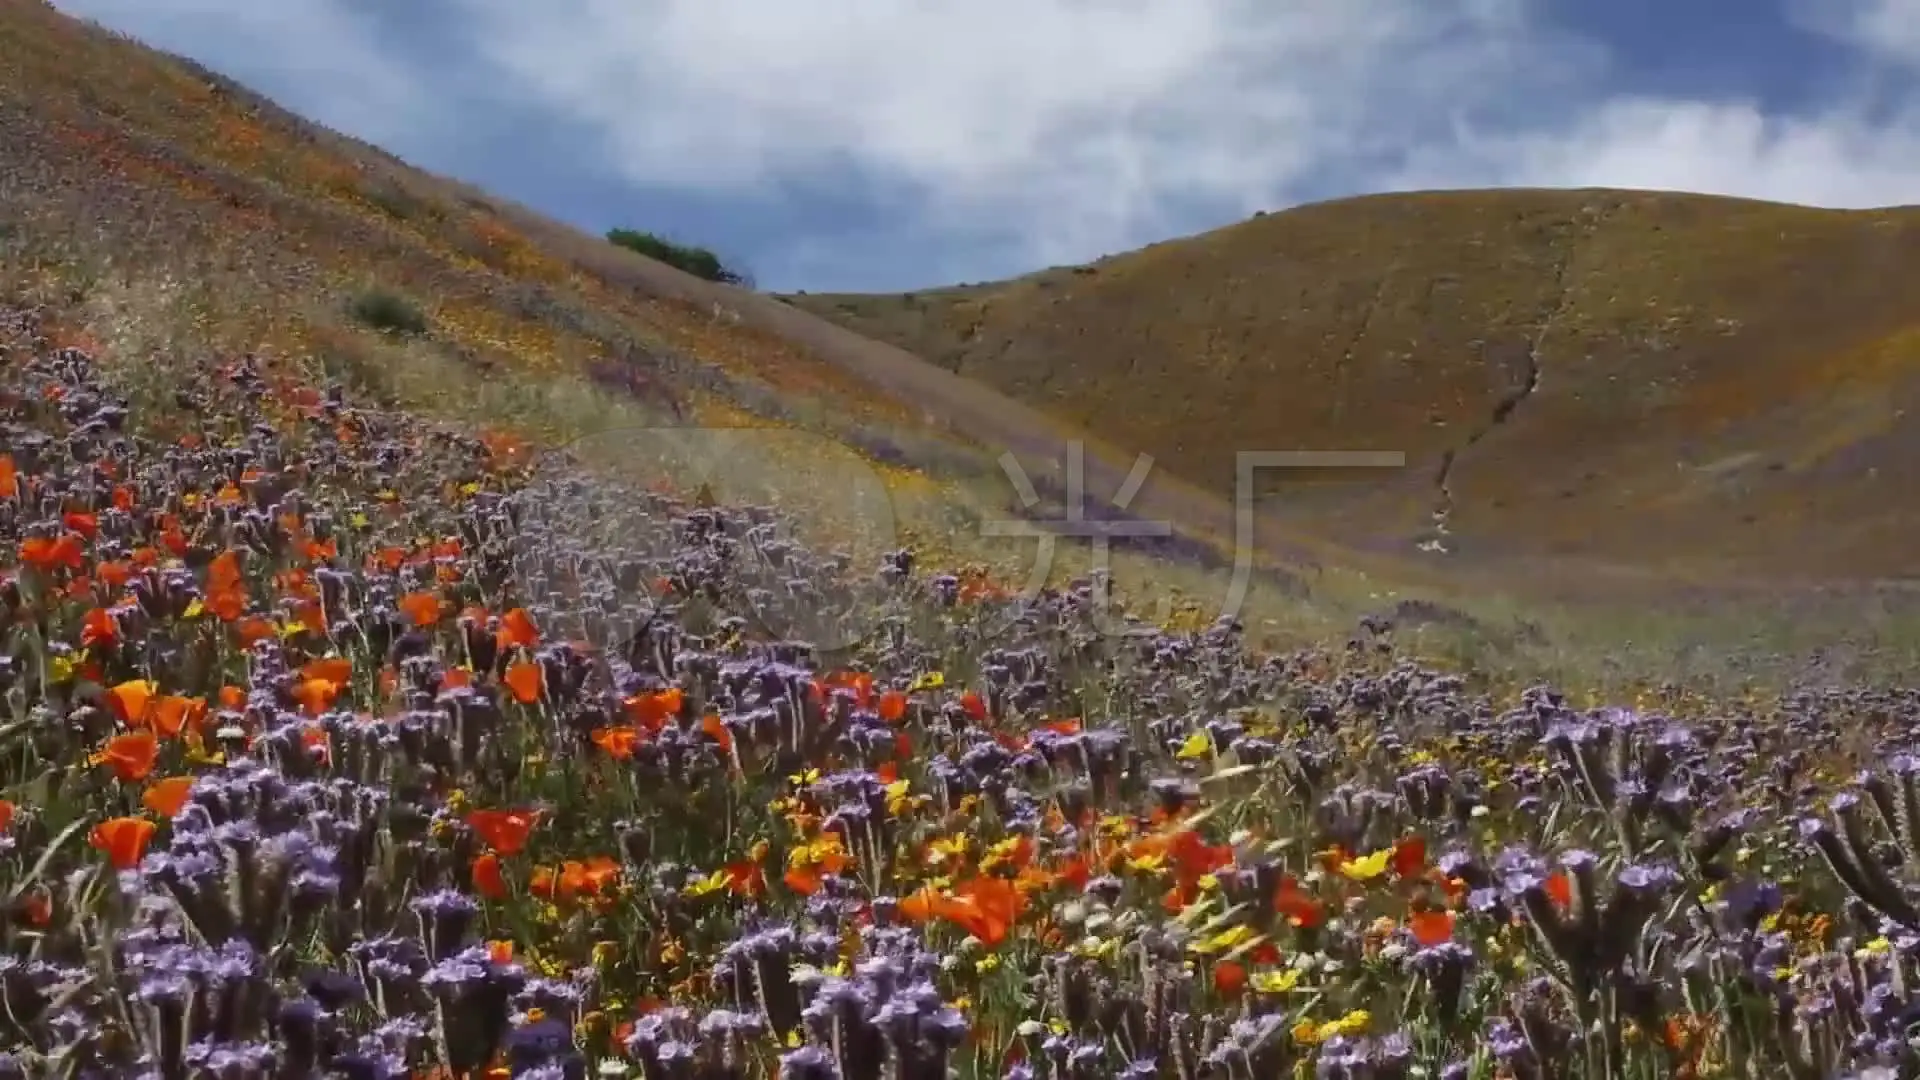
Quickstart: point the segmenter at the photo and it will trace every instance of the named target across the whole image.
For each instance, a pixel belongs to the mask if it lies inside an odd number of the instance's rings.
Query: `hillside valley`
[[[1306,206],[1094,262],[1001,282],[891,296],[797,295],[788,302],[918,354],[1131,449],[1210,491],[1231,495],[1237,450],[1372,450],[1405,452],[1408,467],[1278,475],[1262,490],[1268,511],[1320,536],[1375,553],[1428,551],[1428,566],[1467,567],[1545,559],[1711,578],[1905,578],[1920,568],[1911,537],[1920,508],[1920,211],[1839,212],[1707,196],[1607,190],[1388,194]]]

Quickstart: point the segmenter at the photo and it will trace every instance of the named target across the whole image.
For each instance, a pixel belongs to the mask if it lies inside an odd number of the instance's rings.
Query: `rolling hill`
[[[1629,632],[1650,664],[1695,657],[1722,668],[1733,638],[1767,657],[1850,636],[1868,654],[1887,647],[1886,618],[1812,589],[1762,631],[1722,586],[1758,584],[1769,611],[1782,578],[1873,580],[1911,570],[1910,340],[1912,223],[1905,213],[1855,215],[1689,197],[1609,192],[1501,192],[1384,197],[1306,208],[1082,267],[908,297],[777,297],[702,280],[308,121],[214,72],[28,0],[0,1],[0,302],[31,305],[59,343],[81,347],[165,429],[183,380],[249,356],[282,388],[344,384],[358,399],[452,423],[495,444],[593,457],[657,477],[709,431],[763,431],[781,504],[835,545],[910,543],[925,561],[1018,585],[1034,566],[1031,537],[986,537],[989,516],[1058,514],[1064,444],[1085,441],[1087,490],[1099,515],[1178,523],[1182,536],[1136,544],[1115,562],[1118,591],[1150,595],[1182,619],[1209,619],[1230,558],[1245,551],[1257,565],[1244,613],[1276,645],[1323,642],[1383,607],[1461,631],[1466,651],[1499,643],[1498,664],[1560,667],[1614,654]],[[1408,467],[1278,481],[1248,545],[1230,485],[1234,449],[1403,450]],[[1159,461],[1122,515],[1097,505],[1126,482],[1139,450]],[[1002,453],[1014,452],[1036,483],[1041,505],[1029,505],[1002,472]],[[892,520],[856,509],[851,489],[879,482]],[[1064,544],[1055,583],[1084,567],[1084,549]]]
[[[1370,196],[1302,207],[1091,263],[1002,282],[892,296],[795,295],[788,302],[909,350],[1112,440],[1154,455],[1164,467],[1213,492],[1231,492],[1236,450],[1402,450],[1409,467],[1291,478],[1274,489],[1273,510],[1310,531],[1383,552],[1443,547],[1432,561],[1468,567],[1530,558],[1680,571],[1696,577],[1908,577],[1920,563],[1911,540],[1920,511],[1920,210],[1841,212],[1706,196],[1605,190],[1515,190]]]

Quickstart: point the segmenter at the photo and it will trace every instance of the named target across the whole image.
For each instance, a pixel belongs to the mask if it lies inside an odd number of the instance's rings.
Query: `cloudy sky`
[[[1920,203],[1920,0],[151,0],[55,0],[56,6],[196,59],[321,122],[596,231],[624,224],[708,245],[776,290],[897,290],[997,277],[1114,252],[1306,201],[1381,190],[1498,185],[1619,186],[1710,191],[1833,206]]]

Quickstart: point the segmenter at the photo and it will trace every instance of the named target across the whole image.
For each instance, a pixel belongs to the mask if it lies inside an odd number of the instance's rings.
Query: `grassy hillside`
[[[1403,551],[1432,536],[1434,511],[1444,511],[1455,562],[1519,556],[1567,556],[1699,573],[1909,576],[1920,562],[1908,540],[1920,514],[1920,382],[1920,211],[1839,212],[1701,196],[1595,190],[1421,193],[1342,200],[1263,216],[1226,229],[1012,281],[899,296],[798,295],[790,302],[913,351],[1156,458],[1198,484],[1227,492],[1240,448],[1404,450],[1411,467],[1390,481],[1368,472],[1295,483],[1278,509],[1358,545]]]
[[[28,2],[0,4],[0,112],[0,252],[7,285],[53,300],[63,321],[117,362],[186,361],[199,350],[246,349],[280,365],[309,365],[379,400],[505,429],[543,445],[561,445],[617,427],[771,424],[816,433],[882,464],[962,462],[971,457],[914,411],[806,350],[756,327],[683,274],[463,185],[413,169],[375,148],[313,126],[217,75]]]
[[[698,485],[704,449],[699,437],[621,434],[751,430],[767,436],[725,479],[742,499],[766,494],[860,560],[898,542],[914,545],[925,565],[959,569],[1011,589],[1027,582],[1037,558],[1033,539],[983,536],[987,518],[1059,514],[1061,445],[1088,432],[1050,398],[1022,401],[994,386],[992,363],[955,363],[941,338],[903,338],[947,367],[766,296],[699,279],[310,123],[207,70],[27,2],[4,2],[0,20],[0,290],[36,303],[57,341],[86,347],[118,380],[160,406],[144,414],[176,422],[174,382],[247,352],[288,385],[339,384],[370,401],[452,422],[529,455],[549,447]],[[1313,419],[1323,397],[1239,381],[1253,407],[1214,414],[1207,434],[1249,432],[1252,446],[1391,446],[1404,436],[1418,466],[1358,500],[1322,493],[1272,506],[1256,528],[1254,571],[1241,613],[1264,641],[1290,645],[1339,637],[1363,614],[1409,605],[1430,648],[1501,671],[1576,670],[1610,681],[1633,669],[1613,653],[1631,636],[1638,663],[1724,676],[1730,647],[1775,661],[1849,635],[1859,656],[1885,654],[1903,595],[1796,596],[1786,615],[1758,624],[1711,587],[1682,592],[1649,564],[1459,557],[1558,550],[1524,529],[1493,536],[1476,455],[1501,443],[1487,438],[1451,477],[1460,552],[1441,563],[1407,561],[1436,501],[1435,453],[1480,428],[1520,377],[1511,347],[1490,361],[1437,367],[1460,375],[1460,387],[1387,381],[1390,401],[1340,407],[1339,437],[1278,441],[1276,408]],[[1187,537],[1125,545],[1113,563],[1120,589],[1171,623],[1207,622],[1227,594],[1229,550],[1239,528],[1230,499],[1173,474],[1209,477],[1155,432],[1187,409],[1163,380],[1173,348],[1135,355],[1133,377],[1084,385],[1077,402],[1157,395],[1159,409],[1090,411],[1087,489],[1097,501],[1122,486],[1138,444],[1161,460],[1129,510],[1136,519],[1179,522]],[[1122,281],[1139,265],[1139,288],[1157,288],[1154,264],[1204,266],[1205,239],[1163,246],[1083,273],[1057,272],[1000,291],[1065,299]],[[1476,263],[1462,255],[1431,292],[1490,290],[1476,266],[1507,272],[1497,250]],[[1252,305],[1244,291],[1195,289],[1179,296],[1239,305],[1249,326],[1285,315],[1288,304]],[[994,459],[1010,449],[1019,455],[1044,498],[1024,505]],[[1056,585],[1086,569],[1087,549],[1063,543],[1048,568]],[[1442,218],[1382,199],[1379,214],[1417,231]],[[1692,533],[1664,527],[1645,531],[1663,555],[1683,550]],[[1367,373],[1385,362],[1361,334],[1348,369]],[[1429,431],[1414,399],[1426,393],[1453,424]],[[1511,193],[1483,198],[1496,206],[1565,197]],[[1561,385],[1551,381],[1514,415],[1524,420]],[[1353,373],[1353,402],[1383,386]],[[1193,327],[1172,317],[1154,334],[1186,335]],[[913,311],[960,311],[939,295]],[[1350,247],[1322,237],[1328,259]],[[1295,319],[1319,316],[1294,298]],[[1126,319],[1093,319],[1102,334]],[[1209,383],[1176,380],[1183,395]]]

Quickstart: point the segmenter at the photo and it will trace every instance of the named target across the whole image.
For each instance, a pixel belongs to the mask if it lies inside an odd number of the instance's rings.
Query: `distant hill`
[[[1347,472],[1287,483],[1280,511],[1327,535],[1390,551],[1433,539],[1439,509],[1455,561],[1533,555],[1807,576],[1910,575],[1920,563],[1912,538],[1920,521],[1920,211],[1840,212],[1717,197],[1608,190],[1513,190],[1372,196],[1306,206],[1080,266],[1058,268],[1009,281],[901,295],[798,295],[788,302],[909,350],[1133,449],[1214,492],[1231,492],[1236,449],[1400,449],[1411,462],[1403,473]]]

